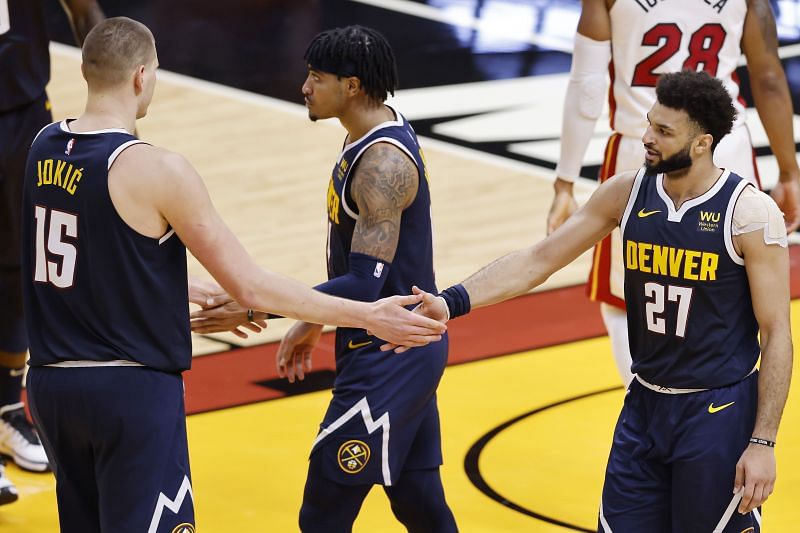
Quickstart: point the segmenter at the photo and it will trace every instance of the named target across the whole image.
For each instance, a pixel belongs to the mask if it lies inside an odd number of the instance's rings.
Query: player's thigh
[[[91,429],[87,423],[93,414],[86,411],[82,396],[81,377],[70,369],[32,367],[28,374],[28,403],[55,476],[60,528],[63,533],[100,533],[99,510],[98,505],[99,497],[95,478],[94,457],[91,442]]]
[[[105,407],[102,413],[97,413],[95,424],[98,437],[95,443],[97,476],[100,495],[101,522],[104,531],[127,532],[164,532],[181,531],[180,525],[186,525],[188,532],[194,527],[194,510],[188,454],[182,380],[180,376],[143,368],[121,368],[110,371],[108,389],[117,392],[105,396]]]
[[[698,394],[698,401],[692,403],[692,408],[684,413],[684,422],[680,437],[675,446],[676,460],[673,464],[672,491],[674,531],[731,531],[738,533],[752,527],[758,528],[758,521],[754,513],[742,515],[735,511],[740,498],[733,494],[736,464],[747,445],[753,429],[757,404],[758,374],[753,374],[737,384],[707,391]]]
[[[642,404],[637,401],[642,388],[634,381],[628,394],[616,426],[606,471],[597,530],[602,533],[618,532],[633,533],[670,533],[670,469],[659,460],[650,457],[648,453],[651,448],[647,431],[647,415]]]

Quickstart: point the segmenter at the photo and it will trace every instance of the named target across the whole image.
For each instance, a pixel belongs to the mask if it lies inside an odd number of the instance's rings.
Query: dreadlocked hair
[[[305,62],[313,68],[335,74],[340,78],[352,76],[358,77],[367,96],[379,102],[385,101],[389,94],[393,94],[398,85],[398,77],[395,57],[390,45],[382,34],[373,29],[357,25],[353,25],[342,28],[337,28],[325,31],[317,35],[310,43],[304,55]]]

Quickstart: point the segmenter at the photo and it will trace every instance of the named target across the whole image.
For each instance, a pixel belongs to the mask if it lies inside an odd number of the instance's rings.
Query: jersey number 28
[[[636,65],[631,85],[645,87],[655,87],[659,74],[653,72],[679,51],[683,35],[681,29],[674,23],[661,23],[654,26],[643,35],[642,46],[661,46]],[[700,65],[711,77],[716,76],[719,63],[719,53],[723,46],[726,36],[724,28],[719,23],[709,23],[704,25],[692,34],[689,40],[689,55],[682,65],[682,69],[697,70]]]
[[[73,286],[77,259],[77,248],[73,243],[65,241],[66,236],[73,239],[77,238],[78,228],[78,220],[76,215],[53,209],[49,213],[47,208],[36,205],[35,210],[36,227],[35,242],[35,271],[34,278],[35,282],[50,283],[59,288],[68,288]],[[54,258],[60,257],[60,269],[59,263],[48,258]]]

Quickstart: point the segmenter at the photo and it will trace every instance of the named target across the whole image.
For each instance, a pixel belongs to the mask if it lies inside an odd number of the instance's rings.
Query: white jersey
[[[611,128],[625,136],[640,138],[648,126],[646,115],[656,100],[655,87],[658,75],[683,69],[704,70],[721,80],[731,96],[738,113],[734,127],[744,123],[744,105],[739,93],[738,81],[735,70],[742,52],[740,46],[747,7],[747,0],[616,0],[610,11],[612,34],[612,80],[609,98],[611,111]]]

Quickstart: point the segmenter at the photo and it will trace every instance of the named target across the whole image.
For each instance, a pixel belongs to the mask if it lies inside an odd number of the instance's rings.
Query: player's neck
[[[88,131],[94,131],[106,129],[124,129],[132,133],[136,130],[136,101],[128,102],[126,98],[116,96],[106,93],[94,93],[89,95],[84,112],[79,118],[70,124],[70,128],[75,132]]]
[[[664,174],[663,186],[666,193],[672,200],[676,209],[680,208],[683,202],[700,196],[711,189],[721,175],[722,170],[713,164],[713,160],[709,157],[695,162],[687,171]]]
[[[390,108],[382,104],[377,105],[362,104],[355,105],[346,113],[339,118],[342,125],[348,132],[348,143],[358,140],[379,124],[397,119]]]

